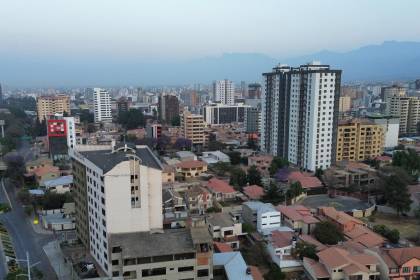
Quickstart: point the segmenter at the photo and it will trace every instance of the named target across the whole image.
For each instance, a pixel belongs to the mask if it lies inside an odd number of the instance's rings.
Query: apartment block
[[[213,101],[218,102],[222,104],[226,104],[233,105],[235,102],[235,86],[233,82],[229,80],[225,79],[225,80],[214,81],[213,84]]]
[[[216,103],[218,104],[210,104],[203,107],[203,113],[205,122],[213,125],[235,123],[243,123],[245,119],[246,111],[252,106],[242,104],[230,105],[222,104]]]
[[[43,121],[47,119],[51,116],[57,114],[61,114],[61,115],[65,113],[70,114],[70,97],[66,95],[56,95],[54,96],[41,96],[37,98],[37,112],[39,121]]]
[[[204,119],[202,115],[194,114],[188,111],[184,111],[184,112],[181,116],[181,128],[183,137],[187,139],[191,140],[193,145],[204,145],[205,141],[205,133],[204,135],[205,124]]]
[[[352,119],[354,120],[340,121],[338,126],[337,143],[337,153],[336,160],[339,161],[343,160],[354,161],[361,161],[379,156],[383,153],[384,145],[384,134],[383,127],[366,119]]]
[[[283,65],[273,68],[272,72],[263,74],[265,82],[263,88],[261,135],[261,149],[270,154],[286,158],[292,163],[306,170],[313,171],[319,168],[327,168],[336,161],[336,139],[338,120],[339,101],[341,81],[341,70],[333,70],[327,65],[321,65],[318,61],[295,68]]]
[[[94,110],[94,119],[95,123],[108,122],[112,122],[111,105],[111,98],[108,92],[104,89],[98,88],[94,88],[93,96]]]
[[[179,101],[176,95],[164,94],[159,97],[158,104],[158,112],[159,120],[163,122],[170,123],[174,120],[174,119],[179,117],[180,111]]]
[[[399,127],[400,123],[399,118],[390,116],[389,115],[373,114],[375,115],[368,115],[367,118],[374,122],[374,123],[379,125],[382,126],[384,134],[384,148],[393,148],[397,146],[398,146]]]
[[[392,96],[387,99],[386,114],[394,117],[399,118],[399,135],[417,135],[417,124],[420,120],[420,98],[418,97]]]

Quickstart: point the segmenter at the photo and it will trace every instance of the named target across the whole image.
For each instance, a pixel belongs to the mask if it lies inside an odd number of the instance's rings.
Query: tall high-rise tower
[[[341,70],[331,70],[328,65],[322,65],[318,61],[295,68],[284,66],[275,67],[271,73],[264,73],[262,122],[261,127],[261,148],[268,153],[286,158],[292,163],[306,170],[314,171],[318,168],[325,169],[335,162],[336,154],[336,143],[341,75]]]
[[[94,88],[93,100],[94,102],[94,117],[95,123],[106,122],[112,122],[111,105],[111,99],[109,93],[104,89],[98,88]]]
[[[213,84],[213,101],[223,103],[221,104],[226,104],[230,105],[234,104],[235,100],[234,97],[235,91],[235,87],[233,82],[229,80],[225,79],[225,80],[214,81]]]

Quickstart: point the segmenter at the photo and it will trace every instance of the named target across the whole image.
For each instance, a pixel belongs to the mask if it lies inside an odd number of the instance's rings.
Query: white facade
[[[275,210],[275,208],[274,207],[270,207],[267,205],[265,205],[257,210],[257,228],[258,232],[262,233],[270,229],[275,229],[280,227],[281,225],[281,215],[279,211]]]
[[[95,123],[106,122],[111,122],[112,120],[111,107],[111,98],[109,94],[106,90],[99,88],[94,88],[94,92],[93,96],[94,100],[94,117]]]
[[[163,227],[162,198],[162,171],[142,164],[142,160],[133,154],[127,153],[127,159],[115,164],[109,171],[105,172],[98,166],[83,155],[73,150],[72,156],[86,167],[86,175],[87,191],[89,235],[90,239],[90,253],[95,259],[104,271],[111,275],[112,267],[108,253],[109,234],[155,231],[161,231]],[[113,154],[106,149],[107,157],[112,161]],[[126,153],[123,151],[115,151],[115,153]]]
[[[393,148],[397,146],[398,146],[399,131],[399,127],[400,123],[398,118],[392,118],[388,116],[383,116],[385,117],[372,117],[371,119],[374,123],[379,125],[383,128],[384,134],[384,148]]]
[[[225,79],[226,80],[221,80],[213,82],[213,101],[222,103],[223,104],[230,104],[230,105],[234,104],[235,85],[232,81]]]
[[[207,152],[203,152],[203,154],[201,160],[207,163],[208,164],[213,164],[219,162],[223,162],[230,163],[230,157],[222,152],[220,151],[209,151]]]
[[[76,146],[76,133],[75,118],[73,117],[66,117],[62,118],[66,121],[67,133],[67,145],[69,149],[74,149]]]

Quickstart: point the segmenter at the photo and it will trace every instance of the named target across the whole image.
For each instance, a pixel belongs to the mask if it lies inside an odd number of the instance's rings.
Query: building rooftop
[[[106,173],[112,169],[116,165],[124,161],[128,160],[128,155],[134,155],[140,158],[141,164],[151,168],[162,170],[163,168],[161,163],[153,153],[147,146],[136,146],[135,148],[129,147],[125,150],[117,150],[113,152],[109,149],[103,150],[97,150],[85,151],[79,152],[90,161],[103,170],[104,173]]]
[[[213,266],[223,266],[225,270],[227,278],[230,280],[253,280],[252,274],[247,274],[247,265],[244,260],[240,252],[228,252],[224,253],[217,253],[213,254]]]
[[[299,171],[294,171],[289,174],[288,177],[289,182],[299,182],[304,189],[318,188],[323,186],[322,182],[316,177],[308,173],[303,173]]]
[[[207,219],[208,223],[214,226],[226,227],[230,227],[234,225],[234,222],[230,214],[226,213],[213,213],[215,214],[211,214]]]
[[[264,194],[264,189],[261,187],[257,185],[250,185],[252,186],[247,186],[243,188],[243,190],[244,194],[248,196],[250,199],[254,199],[256,200],[261,198]]]
[[[121,247],[124,258],[131,257],[149,257],[173,254],[177,254],[195,252],[192,236],[188,229],[173,229],[169,230],[166,230],[162,233],[140,232],[112,234],[110,234],[110,247]]]
[[[420,260],[420,247],[408,247],[406,248],[395,248],[383,250],[383,254],[381,255],[389,268],[395,268],[399,267],[403,265],[407,262],[415,258]]]
[[[320,222],[319,221],[319,220],[314,217],[313,216],[309,209],[301,205],[294,205],[288,206],[280,205],[276,207],[283,215],[290,219],[294,221],[301,221],[307,224],[311,224]]]
[[[49,180],[44,181],[44,184],[46,188],[49,188],[62,185],[68,185],[73,183],[73,176],[71,175],[67,175],[69,176],[62,176],[55,179]]]
[[[207,185],[209,189],[210,189],[215,192],[226,193],[234,193],[236,192],[232,186],[231,186],[226,182],[222,180],[215,178],[213,178],[209,180]]]
[[[180,163],[176,164],[176,167],[181,168],[191,169],[192,168],[199,168],[203,167],[207,165],[205,162],[196,160],[188,160],[186,161],[181,161]]]
[[[271,242],[275,248],[281,248],[289,246],[293,245],[292,244],[292,239],[294,235],[294,233],[289,231],[280,231],[276,230],[271,232]]]

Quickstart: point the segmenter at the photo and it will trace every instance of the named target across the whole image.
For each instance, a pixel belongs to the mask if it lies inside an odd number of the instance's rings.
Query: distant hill
[[[340,52],[324,51],[304,56],[280,60],[262,54],[252,53],[235,53],[225,54],[219,57],[208,57],[184,62],[172,63],[144,63],[140,61],[121,62],[104,58],[86,58],[30,57],[14,56],[0,57],[0,81],[12,85],[46,86],[109,85],[176,85],[200,82],[207,83],[213,80],[227,78],[236,81],[257,81],[261,79],[261,73],[270,71],[277,63],[286,63],[292,66],[296,66],[310,61],[317,60],[343,70],[343,81],[378,81],[401,80],[420,78],[420,42],[404,42],[388,41],[378,45],[372,45],[363,47],[347,52]]]

